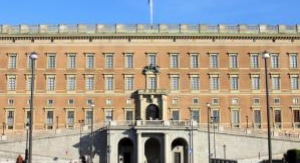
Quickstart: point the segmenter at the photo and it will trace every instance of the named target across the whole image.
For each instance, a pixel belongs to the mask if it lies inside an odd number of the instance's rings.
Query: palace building
[[[198,160],[207,155],[202,148],[207,148],[207,144],[197,140],[198,127],[211,121],[218,130],[229,128],[260,130],[267,130],[266,85],[266,78],[268,79],[271,126],[273,131],[298,131],[300,127],[300,87],[299,83],[300,69],[299,59],[300,49],[300,26],[276,25],[192,25],[188,24],[172,25],[161,24],[157,25],[138,24],[134,25],[101,25],[80,25],[0,25],[0,32],[0,102],[0,121],[7,134],[24,130],[29,121],[32,69],[30,55],[34,51],[39,55],[35,61],[34,74],[33,127],[35,131],[42,130],[72,129],[83,121],[88,127],[93,120],[94,125],[104,124],[103,132],[107,133],[97,141],[107,144],[106,148],[98,153],[100,162],[109,161],[113,163],[145,163],[160,163],[164,162],[187,163],[190,159]],[[261,56],[266,50],[271,56],[265,61]]]

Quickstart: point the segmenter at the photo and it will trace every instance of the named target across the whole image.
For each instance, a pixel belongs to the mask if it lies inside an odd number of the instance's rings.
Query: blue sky
[[[150,23],[149,9],[148,0],[0,0],[0,24],[87,24],[146,24]],[[153,0],[154,24],[243,24],[269,24],[273,25],[280,24],[287,24],[289,25],[300,24],[300,0]]]

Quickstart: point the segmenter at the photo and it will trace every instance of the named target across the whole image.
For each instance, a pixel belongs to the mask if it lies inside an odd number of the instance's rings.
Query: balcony
[[[167,95],[167,90],[165,89],[141,89],[137,91],[137,94],[140,95]]]

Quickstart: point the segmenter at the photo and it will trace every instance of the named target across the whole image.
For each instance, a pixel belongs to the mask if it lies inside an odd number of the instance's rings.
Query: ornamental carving
[[[143,72],[143,74],[146,74],[150,72],[151,73],[152,73],[156,74],[160,72],[160,67],[156,65],[152,64],[148,64],[150,65],[144,67]]]

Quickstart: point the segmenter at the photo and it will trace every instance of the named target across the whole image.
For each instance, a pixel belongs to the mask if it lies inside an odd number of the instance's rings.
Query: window
[[[16,76],[12,75],[10,76],[8,76],[8,80],[7,87],[8,91],[15,91],[16,89]]]
[[[252,90],[259,90],[260,88],[260,77],[258,76],[252,76],[251,80],[252,84]]]
[[[199,99],[197,98],[193,98],[192,100],[192,104],[196,105],[199,104]]]
[[[55,82],[56,84],[55,80],[55,76],[47,76],[47,91],[55,91]]]
[[[279,55],[277,54],[271,54],[271,68],[279,68]]]
[[[93,112],[92,110],[86,110],[85,115],[85,123],[87,124],[91,124],[92,120],[92,116]]]
[[[191,84],[190,82],[191,86],[191,90],[200,90],[199,84],[200,86],[199,81],[199,77],[197,76],[192,76],[190,79]]]
[[[231,99],[231,104],[234,105],[238,105],[239,103],[239,99],[238,98],[235,98]]]
[[[12,69],[16,69],[17,63],[17,54],[9,54],[9,61],[8,68]]]
[[[257,54],[251,54],[251,68],[255,68],[253,69],[258,68],[259,68],[259,55]]]
[[[219,99],[217,98],[213,98],[212,101],[213,106],[214,105],[218,105],[219,103]]]
[[[291,89],[294,90],[298,90],[299,88],[299,77],[297,76],[292,76],[290,77],[291,83]]]
[[[238,109],[234,109],[232,110],[231,111],[231,122],[233,126],[234,127],[239,127],[240,119],[240,111]]]
[[[213,109],[212,112],[212,122],[215,123],[219,123],[220,121],[220,111],[217,109]]]
[[[219,90],[219,77],[217,76],[212,76],[210,79],[210,86],[211,90]]]
[[[260,103],[260,99],[258,98],[253,98],[253,105],[259,105]]]
[[[72,69],[75,68],[76,68],[76,55],[74,54],[68,54],[68,68]]]
[[[126,53],[125,56],[125,68],[133,68],[133,54],[131,53]]]
[[[148,80],[149,78],[148,85],[148,89],[157,89],[157,81],[156,77],[152,76],[154,77],[149,77]]]
[[[148,54],[147,58],[148,56],[148,65],[156,65],[156,54]]]
[[[74,115],[74,111],[68,110],[67,113],[67,127],[69,128],[73,128],[74,126],[74,120],[75,122],[74,118],[75,116]]]
[[[133,110],[126,110],[125,114],[125,118],[127,122],[132,123],[134,119],[134,117]]]
[[[274,104],[278,104],[276,105],[280,104],[280,98],[274,98]]]
[[[177,98],[173,98],[172,100],[172,104],[175,105],[176,105],[180,102],[179,101]]]
[[[218,54],[211,54],[210,57],[210,68],[218,68]]]
[[[172,76],[171,79],[171,90],[179,90],[179,76]]]
[[[25,124],[29,124],[30,122],[30,118],[31,114],[30,116],[30,111],[31,110],[27,109],[25,111],[25,117],[26,115],[25,120]]]
[[[52,69],[56,68],[56,58],[55,54],[47,54],[47,61],[48,65],[46,66],[50,69]]]
[[[277,109],[275,110],[274,111],[274,122],[277,123],[281,123],[282,119],[281,118],[281,110]]]
[[[31,69],[32,65],[32,59],[30,58],[30,54],[28,54],[27,57],[27,69]]]
[[[177,54],[171,54],[170,57],[170,68],[179,68],[179,55]]]
[[[290,68],[298,68],[298,54],[293,53],[289,55],[290,63]]]
[[[198,54],[191,54],[190,57],[190,68],[199,68],[199,65]]]
[[[92,76],[86,76],[85,84],[85,88],[87,91],[91,91],[94,90],[94,77]]]
[[[196,121],[198,124],[200,120],[199,121],[200,115],[199,110],[192,110],[191,113],[192,118],[191,116],[192,120]]]
[[[238,90],[239,88],[239,80],[237,79],[240,79],[236,76],[231,76],[230,79],[230,86],[231,90]]]
[[[75,76],[68,76],[67,79],[67,90],[70,91],[75,91],[76,87],[76,80]]]
[[[272,76],[272,89],[275,90],[280,90],[280,77],[278,76]]]
[[[300,110],[293,110],[294,121],[295,123],[299,123],[300,121]]]
[[[106,99],[106,103],[105,101],[106,105],[112,105],[112,100],[110,99]]]
[[[50,106],[54,104],[54,100],[52,99],[48,99],[47,101],[47,105],[51,105]]]
[[[176,121],[180,120],[179,114],[179,110],[172,110],[172,120]]]
[[[73,105],[74,104],[74,100],[72,99],[68,99],[68,105]]]
[[[292,103],[295,104],[299,104],[299,98],[295,97],[292,99]]]
[[[114,58],[113,54],[109,53],[110,54],[105,54],[105,68],[113,68],[114,66]]]
[[[133,76],[125,76],[125,90],[133,90],[134,88],[134,80]]]
[[[113,76],[109,76],[105,77],[105,89],[106,91],[110,91],[114,90],[114,80]]]
[[[90,69],[94,68],[94,54],[93,53],[89,53],[87,54],[86,55],[86,68]]]
[[[54,119],[54,111],[52,110],[48,110],[46,113],[46,123],[47,129],[53,129]]]
[[[238,68],[238,59],[237,54],[229,54],[229,64],[230,68],[234,69]]]
[[[126,102],[127,105],[131,105],[132,103],[132,99],[127,99]]]
[[[8,129],[13,129],[14,127],[14,111],[12,110],[8,110],[7,113],[7,119],[6,124]]]
[[[87,99],[86,103],[89,107],[90,106],[95,103],[93,101],[92,99]]]
[[[113,119],[113,111],[111,110],[106,110],[105,113],[105,121],[112,121]]]
[[[261,110],[254,110],[254,127],[259,128],[261,128]]]
[[[31,86],[32,78],[31,76],[26,76],[26,90],[29,91],[31,90]]]
[[[14,105],[14,99],[8,99],[8,105],[10,106]]]

